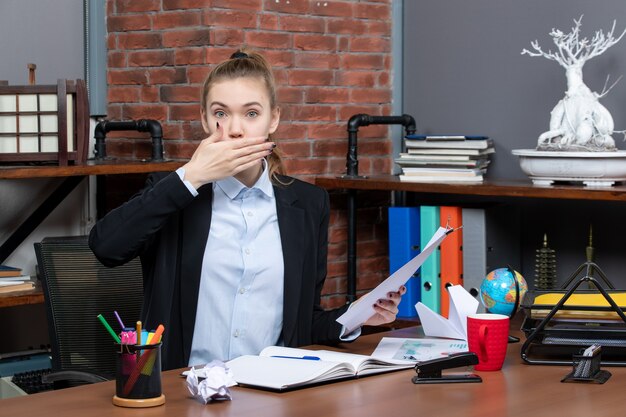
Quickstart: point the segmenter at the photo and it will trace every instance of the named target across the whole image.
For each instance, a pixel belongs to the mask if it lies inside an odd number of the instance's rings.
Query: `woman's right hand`
[[[244,138],[223,138],[224,132],[222,127],[218,127],[209,137],[203,140],[195,151],[189,162],[184,165],[185,173],[185,180],[189,181],[196,189],[205,184],[211,182],[235,175],[257,164],[265,157],[270,154],[275,145],[266,137]]]

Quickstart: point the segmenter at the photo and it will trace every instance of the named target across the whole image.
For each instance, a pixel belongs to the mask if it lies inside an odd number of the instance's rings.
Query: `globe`
[[[515,280],[517,280],[519,287],[519,301],[517,302],[518,306],[528,289],[527,283],[524,278],[520,273],[509,268],[498,268],[488,273],[481,284],[480,291],[480,298],[482,303],[489,313],[501,314],[511,316],[515,313],[514,309],[516,304],[516,289]]]

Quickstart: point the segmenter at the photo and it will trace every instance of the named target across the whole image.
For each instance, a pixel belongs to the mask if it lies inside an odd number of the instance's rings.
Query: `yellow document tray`
[[[602,294],[594,292],[595,293],[578,293],[572,294],[562,307],[554,316],[555,319],[567,319],[593,321],[600,320],[621,321],[619,315],[614,311],[609,303]],[[534,319],[539,319],[544,318],[565,295],[564,293],[546,293],[536,295],[529,309],[530,317]],[[613,292],[608,295],[622,310],[626,309],[626,292]],[[575,309],[579,307],[584,309]]]

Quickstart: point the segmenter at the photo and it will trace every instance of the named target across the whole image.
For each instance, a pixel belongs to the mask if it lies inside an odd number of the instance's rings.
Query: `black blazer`
[[[125,263],[137,256],[141,257],[144,279],[144,298],[141,317],[145,328],[156,328],[159,323],[164,324],[162,359],[163,370],[188,366],[195,321],[203,256],[210,226],[213,194],[211,183],[200,187],[198,196],[193,197],[176,173],[158,173],[150,176],[144,189],[128,201],[99,220],[90,233],[89,241],[91,249],[104,265],[115,266]],[[290,185],[274,185],[284,264],[283,338],[285,345],[294,347],[311,344],[330,344],[338,342],[341,325],[335,321],[348,307],[325,311],[320,307],[320,296],[326,274],[329,213],[329,199],[326,191],[311,184],[287,177],[281,178]]]

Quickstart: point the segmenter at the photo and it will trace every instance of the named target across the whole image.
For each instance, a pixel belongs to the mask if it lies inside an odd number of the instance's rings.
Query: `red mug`
[[[469,351],[473,352],[478,356],[479,362],[474,368],[479,371],[496,371],[501,369],[505,358],[508,344],[509,326],[509,317],[501,314],[494,314],[484,313],[482,314],[475,314],[467,316],[467,329],[468,345]]]

